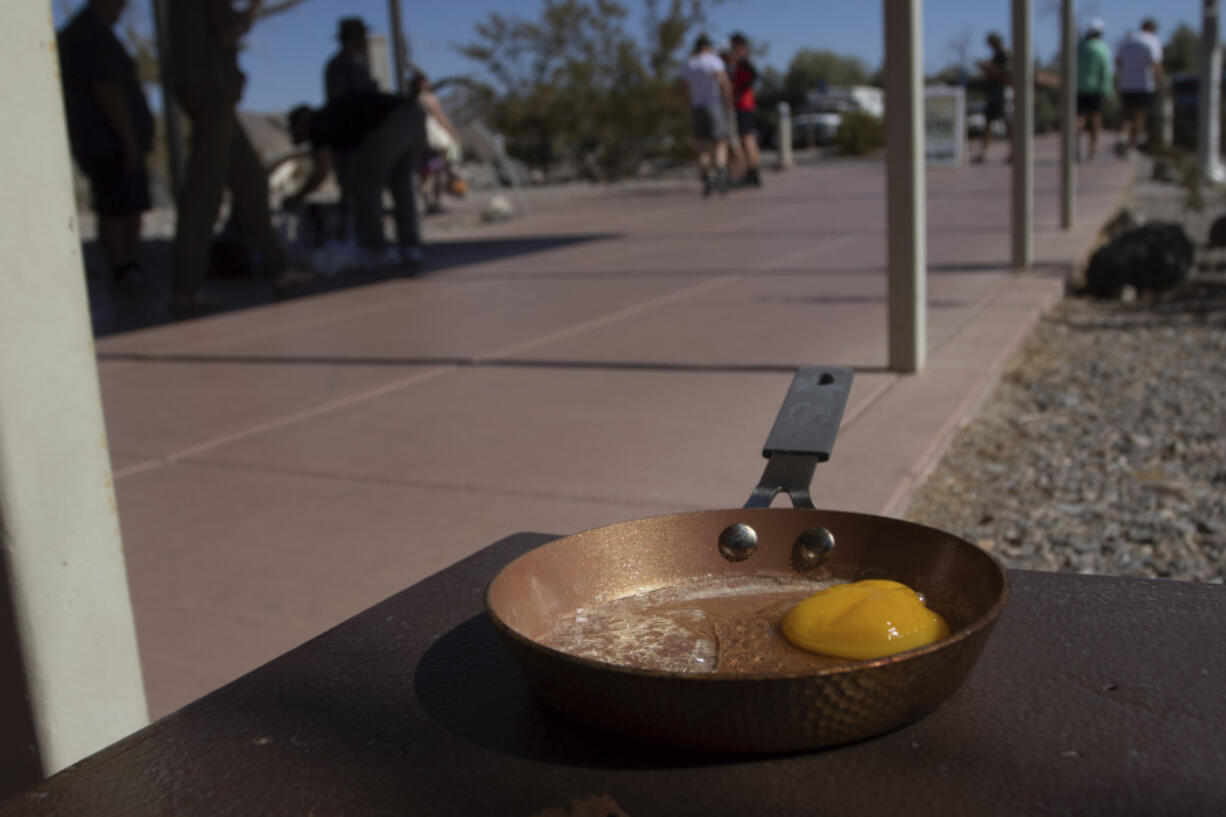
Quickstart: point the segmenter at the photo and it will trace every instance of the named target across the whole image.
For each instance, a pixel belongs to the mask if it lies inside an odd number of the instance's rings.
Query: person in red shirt
[[[738,32],[729,37],[732,48],[733,66],[731,70],[731,82],[738,129],[745,158],[746,168],[745,183],[756,186],[762,186],[759,174],[759,153],[756,129],[756,103],[753,87],[758,77],[758,72],[749,58],[749,45],[746,35]]]

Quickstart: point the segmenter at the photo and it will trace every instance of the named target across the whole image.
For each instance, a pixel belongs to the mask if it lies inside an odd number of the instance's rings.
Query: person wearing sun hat
[[[1080,157],[1080,133],[1084,131],[1089,137],[1087,160],[1093,160],[1097,150],[1098,135],[1102,125],[1102,109],[1104,101],[1112,97],[1114,82],[1111,53],[1103,38],[1105,23],[1100,17],[1093,17],[1088,22],[1085,33],[1078,46],[1077,57],[1077,123],[1079,136],[1078,153]]]
[[[372,76],[368,62],[367,26],[360,17],[346,17],[339,20],[337,38],[342,48],[328,62],[325,69],[325,102],[329,102],[341,96],[354,93],[371,93],[379,90]]]

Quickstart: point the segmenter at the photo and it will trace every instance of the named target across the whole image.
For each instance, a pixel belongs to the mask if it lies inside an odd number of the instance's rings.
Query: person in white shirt
[[[693,133],[698,149],[698,162],[703,182],[703,196],[709,196],[713,189],[723,194],[727,188],[728,128],[724,113],[725,107],[731,104],[731,87],[724,64],[714,52],[710,39],[703,34],[696,41],[692,55],[685,64],[678,85],[680,93],[690,107]],[[714,156],[714,172],[710,166]]]
[[[1128,148],[1136,149],[1140,135],[1145,130],[1146,116],[1153,108],[1163,81],[1163,47],[1156,34],[1158,25],[1151,17],[1141,22],[1140,32],[1130,32],[1118,49],[1116,57],[1116,74],[1119,93],[1128,134]]]

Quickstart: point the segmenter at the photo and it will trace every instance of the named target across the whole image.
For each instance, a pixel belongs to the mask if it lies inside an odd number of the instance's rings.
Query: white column
[[[1220,144],[1220,126],[1219,122],[1220,98],[1221,59],[1219,20],[1219,0],[1203,0],[1202,19],[1202,37],[1200,55],[1201,74],[1199,86],[1197,143],[1198,147],[1198,162],[1202,178],[1211,182],[1221,182],[1224,176],[1218,153]]]
[[[888,265],[888,335],[889,367],[895,371],[918,372],[926,362],[926,296],[925,292],[926,242],[923,107],[922,0],[884,0],[886,73],[886,149]]]
[[[778,142],[778,163],[780,169],[790,169],[793,164],[792,123],[790,105],[784,101],[780,101],[777,106],[778,118],[777,138]]]
[[[55,772],[146,724],[147,717],[106,442],[73,197],[55,41],[46,3],[8,3],[0,43],[5,59],[0,75],[0,96],[11,113],[0,132],[5,194],[0,197],[0,500],[6,575],[0,577],[0,595],[8,594],[15,613],[15,634],[25,671],[29,706],[45,773]],[[11,739],[0,725],[0,740]]]
[[[1012,229],[1012,265],[1018,268],[1030,268],[1033,262],[1033,144],[1034,119],[1033,110],[1032,17],[1030,0],[1012,0],[1012,64],[1013,93],[1012,140],[1013,144],[1011,225]]]
[[[1061,59],[1061,96],[1060,100],[1061,114],[1060,124],[1061,132],[1060,189],[1061,196],[1060,219],[1061,227],[1067,231],[1073,226],[1075,215],[1075,159],[1078,148],[1078,141],[1076,114],[1076,72],[1077,42],[1074,9],[1074,0],[1061,0],[1061,28],[1062,36]]]

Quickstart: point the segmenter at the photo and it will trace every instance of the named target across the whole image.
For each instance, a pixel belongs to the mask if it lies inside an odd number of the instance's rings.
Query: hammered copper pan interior
[[[813,749],[853,741],[891,730],[930,712],[960,685],[977,658],[1008,596],[1006,577],[998,561],[965,540],[918,524],[871,515],[797,508],[748,508],[669,515],[615,524],[555,540],[513,561],[489,584],[486,609],[519,669],[546,703],[580,721],[642,739],[707,750],[767,752]],[[785,575],[800,573],[793,551],[798,536],[817,527],[829,530],[837,543],[828,561],[803,570],[805,577],[851,580],[889,577],[924,593],[930,606],[948,619],[952,635],[932,645],[883,659],[814,665],[813,669],[757,672],[739,669],[694,673],[638,669],[560,652],[538,642],[561,617],[616,599],[706,576]],[[734,562],[722,557],[716,544],[725,528],[740,522],[757,531],[757,549],[748,559]]]

